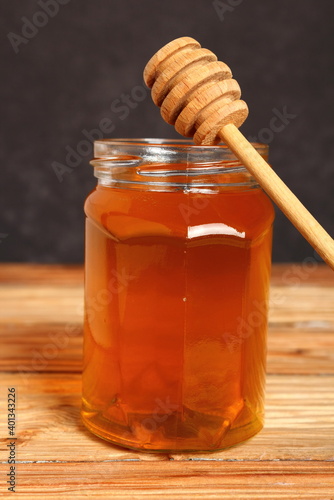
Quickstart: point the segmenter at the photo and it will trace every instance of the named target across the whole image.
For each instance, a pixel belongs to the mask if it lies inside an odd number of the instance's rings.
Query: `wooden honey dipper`
[[[161,108],[161,115],[167,123],[175,125],[175,129],[183,136],[192,137],[196,145],[215,145],[223,140],[261,186],[330,267],[334,270],[334,241],[249,142],[238,129],[248,116],[248,108],[246,103],[240,99],[241,93],[239,85],[232,77],[231,70],[225,63],[218,61],[214,53],[204,48],[195,40],[189,37],[182,37],[172,41],[160,49],[149,61],[144,70],[144,80],[147,86],[152,89],[152,98],[155,104]]]

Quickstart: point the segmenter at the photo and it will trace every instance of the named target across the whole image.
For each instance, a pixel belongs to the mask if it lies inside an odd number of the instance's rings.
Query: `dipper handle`
[[[232,124],[228,124],[219,131],[220,136],[258,182],[265,191],[311,245],[329,266],[334,270],[334,241],[331,237],[286,185],[281,179],[259,154],[238,129]]]
[[[211,51],[202,48],[197,41],[189,37],[181,37],[169,43],[158,51],[147,64],[144,70],[144,80],[148,87],[152,88],[152,99],[161,109],[162,118],[169,123],[175,125],[176,130],[182,135],[193,138],[195,143],[202,145],[214,145],[223,140],[277,205],[329,266],[334,270],[334,241],[330,236],[242,134],[238,129],[248,116],[248,108],[246,103],[240,99],[241,92],[238,83],[232,79],[232,72],[225,63],[217,61],[217,57]]]

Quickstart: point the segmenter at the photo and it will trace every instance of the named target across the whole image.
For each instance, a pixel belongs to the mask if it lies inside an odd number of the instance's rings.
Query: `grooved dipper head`
[[[232,123],[239,128],[248,116],[248,108],[246,103],[240,99],[241,93],[239,85],[232,77],[231,70],[225,63],[218,61],[216,56],[210,51],[201,47],[197,41],[189,37],[182,37],[172,41],[163,47],[150,59],[144,70],[144,80],[147,86],[152,89],[152,98],[155,104],[161,108],[161,115],[166,122],[174,125],[176,129],[182,136],[193,137],[195,144],[212,145],[220,142],[219,132],[225,125]]]

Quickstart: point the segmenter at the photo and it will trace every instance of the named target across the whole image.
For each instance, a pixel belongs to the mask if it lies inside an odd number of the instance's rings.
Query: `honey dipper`
[[[248,116],[248,108],[246,103],[240,99],[241,93],[239,85],[232,77],[231,70],[225,63],[218,61],[214,53],[204,48],[195,40],[189,37],[181,37],[172,41],[160,49],[149,61],[144,70],[144,80],[147,86],[152,89],[151,93],[154,103],[161,108],[161,115],[167,123],[175,125],[175,129],[183,136],[192,137],[196,145],[214,145],[223,140],[271,198],[330,267],[334,270],[334,241],[249,142],[238,129]]]

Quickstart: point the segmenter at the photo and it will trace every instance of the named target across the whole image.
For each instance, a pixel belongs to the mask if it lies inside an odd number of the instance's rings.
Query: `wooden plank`
[[[269,331],[268,338],[267,373],[302,374],[334,374],[334,332],[332,328],[328,329],[317,328],[311,324],[311,327],[299,328],[286,328],[282,330],[278,327],[271,327]]]
[[[52,284],[65,285],[69,284],[71,286],[80,284],[82,286],[84,277],[82,265],[70,265],[48,264],[4,263],[0,263],[0,282],[4,284],[13,284],[17,286],[23,284]]]
[[[46,323],[24,323],[0,324],[0,342],[1,346],[0,359],[0,371],[19,371],[80,372],[82,365],[82,324]],[[274,327],[270,328],[268,338],[268,358],[267,373],[302,374],[334,374],[334,335],[332,329],[312,328],[293,328],[284,326],[285,328]]]
[[[63,284],[45,285],[38,284],[12,285],[1,284],[0,289],[0,302],[2,306],[0,313],[0,324],[25,323],[47,323],[51,322],[72,323],[82,322],[83,316],[83,285],[70,285],[64,286]]]
[[[274,266],[272,279],[266,405],[266,425],[259,434],[245,443],[220,452],[165,454],[141,453],[114,446],[95,437],[84,428],[80,419],[83,272],[81,266],[0,265],[0,340],[1,344],[0,365],[5,372],[0,374],[0,435],[1,471],[8,474],[8,434],[6,426],[6,401],[7,387],[16,386],[18,396],[17,419],[17,498],[105,498],[136,499],[149,498],[258,499],[297,499],[334,500],[334,315],[333,311],[334,274],[327,266],[317,265],[314,272],[308,272],[307,261],[299,267],[292,264]],[[0,497],[8,497],[4,481],[0,488]]]
[[[292,327],[299,327],[302,325],[306,328],[313,325],[327,330],[334,328],[334,312],[333,308],[334,300],[334,287],[322,287],[314,285],[306,285],[297,287],[283,287],[271,286],[270,319],[271,325],[288,325]]]
[[[69,284],[71,285],[83,283],[83,265],[37,264],[15,263],[0,263],[0,282],[5,283],[25,284],[29,283],[62,284]],[[272,267],[271,281],[273,285],[280,286],[290,286],[297,282],[301,284],[305,283],[309,285],[314,284],[321,286],[334,286],[334,273],[327,265],[316,262],[312,255],[307,257],[303,263],[274,263]]]
[[[326,462],[320,470],[318,462],[279,462],[261,463],[261,469],[257,462],[181,462],[170,461],[150,462],[121,462],[108,460],[104,462],[95,462],[90,464],[77,462],[18,464],[17,484],[15,498],[47,498],[51,500],[62,498],[103,498],[139,500],[145,498],[184,499],[269,500],[279,499],[288,500],[300,499],[311,500],[332,500],[334,489],[334,462]],[[2,465],[0,471],[6,473],[6,467]]]
[[[272,285],[277,286],[283,286],[288,287],[293,286],[314,285],[324,287],[328,286],[333,287],[334,285],[334,271],[328,266],[326,264],[320,263],[311,255],[306,257],[302,263],[274,263],[272,267],[271,280]]]
[[[70,372],[81,372],[82,366],[82,344],[83,338],[82,325],[73,323],[37,323],[31,322],[27,323],[0,324],[0,342],[1,346],[0,361],[0,370],[5,371],[12,371],[27,372],[31,371]]]
[[[0,422],[0,434],[3,438],[7,436],[5,407],[7,387],[16,387],[18,400],[17,415],[17,437],[18,453],[20,461],[88,461],[121,460],[167,460],[171,456],[162,454],[140,453],[114,446],[99,439],[86,430],[80,420],[81,379],[79,374],[31,373],[24,375],[12,373],[1,373]],[[199,454],[195,453],[179,453],[170,455],[175,459],[218,460],[249,460],[266,461],[276,460],[321,461],[334,460],[334,376],[294,375],[269,375],[267,380],[266,417],[265,428],[253,438],[242,444],[220,452]],[[5,440],[2,440],[1,450],[4,451]]]
[[[83,307],[83,287],[79,285],[75,286],[45,285],[23,285],[19,286],[0,284],[0,299],[2,306],[0,313],[0,324],[12,322],[62,322],[75,322],[82,321]],[[334,329],[334,312],[333,308],[334,298],[334,287],[323,287],[312,285],[300,287],[282,287],[272,286],[271,290],[270,313],[270,322],[272,326],[280,325],[294,327],[302,326],[306,328],[314,326],[327,330]]]
[[[19,366],[25,366],[25,370],[70,371],[81,370],[83,299],[83,283],[72,284],[68,277],[71,273],[77,280],[82,268],[70,269],[68,274],[60,268],[53,278],[47,279],[50,272],[42,266],[40,272],[34,270],[35,280],[39,274],[39,284],[29,282],[30,270],[27,266],[28,283],[19,285],[12,282],[0,284],[0,341],[2,345],[0,356],[0,370],[15,370]],[[269,320],[268,351],[268,373],[334,373],[334,287],[329,287],[329,278],[325,287],[314,284],[307,284],[281,287],[273,285],[271,291],[271,306]],[[7,272],[7,278],[19,274],[15,265],[11,272]],[[17,266],[21,268],[21,280],[25,281],[24,267]],[[64,281],[60,277],[65,273]]]

